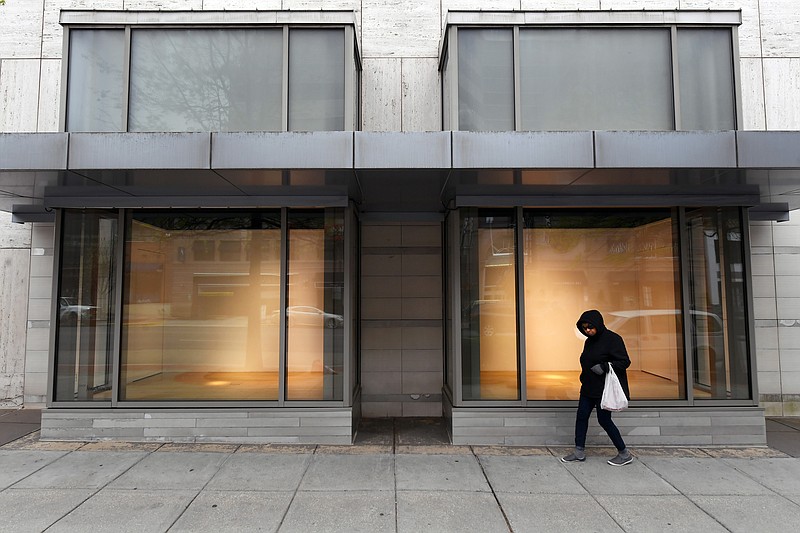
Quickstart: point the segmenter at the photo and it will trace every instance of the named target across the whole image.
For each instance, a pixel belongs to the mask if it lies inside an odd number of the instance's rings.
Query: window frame
[[[510,209],[515,217],[517,305],[517,351],[519,400],[497,400],[465,399],[462,369],[461,308],[461,252],[460,233],[465,214],[472,206],[461,206],[449,212],[446,224],[447,240],[445,246],[450,278],[448,288],[452,291],[448,301],[451,321],[445,326],[452,329],[446,335],[445,357],[453,369],[452,383],[446,383],[442,390],[454,407],[466,407],[553,408],[574,407],[575,400],[553,400],[529,399],[527,395],[527,383],[524,293],[525,289],[524,269],[519,267],[523,259],[523,217],[526,210],[547,210],[541,207],[516,206]],[[754,324],[752,318],[752,283],[746,276],[743,283],[747,329],[746,345],[748,352],[745,357],[749,370],[749,398],[718,399],[696,398],[692,387],[694,379],[691,328],[690,320],[680,320],[680,329],[683,341],[683,359],[684,371],[681,377],[685,391],[685,399],[633,399],[631,407],[748,407],[757,406],[759,402],[757,376]],[[676,238],[678,267],[681,317],[689,316],[691,309],[689,282],[688,231],[686,224],[688,207],[674,207],[671,217],[672,223],[677,229]],[[747,209],[738,207],[739,219],[742,231],[742,266],[746,274],[751,272],[749,232],[749,219]],[[625,207],[624,210],[639,210],[639,207]],[[576,214],[586,210],[582,208],[575,208]]]
[[[734,130],[740,130],[743,126],[741,78],[738,39],[738,27],[741,23],[741,11],[623,11],[554,12],[449,12],[444,27],[444,33],[440,47],[439,68],[442,87],[442,129],[446,131],[461,131],[459,125],[458,29],[495,29],[506,28],[512,32],[513,54],[513,100],[514,131],[529,131],[521,129],[520,78],[521,67],[519,38],[521,30],[536,29],[668,29],[670,33],[670,53],[672,76],[673,129],[664,131],[682,131],[678,45],[679,29],[724,29],[730,31],[733,114]]]
[[[185,400],[163,399],[152,400],[124,399],[120,393],[123,359],[124,296],[130,293],[125,281],[126,268],[126,249],[131,228],[131,217],[137,213],[168,212],[198,212],[202,209],[171,209],[167,208],[119,209],[108,210],[109,215],[117,218],[113,280],[113,304],[116,322],[113,326],[113,343],[109,348],[111,371],[111,391],[109,397],[101,400],[60,400],[55,398],[57,375],[57,354],[59,338],[59,299],[62,289],[61,277],[53,282],[51,292],[50,327],[46,406],[56,408],[84,409],[133,408],[183,408],[203,410],[213,408],[324,408],[337,407],[350,408],[357,404],[360,393],[360,377],[354,372],[358,364],[357,309],[356,303],[357,279],[347,273],[354,272],[357,267],[356,207],[352,203],[347,206],[340,205],[326,208],[284,207],[267,209],[279,213],[281,224],[280,276],[279,369],[279,390],[277,399],[261,400],[234,399],[230,400],[200,399]],[[288,214],[293,211],[315,212],[325,218],[328,209],[341,210],[343,219],[343,294],[344,327],[342,333],[343,350],[341,393],[341,399],[288,399],[286,395],[287,341],[286,314],[289,264],[288,247]],[[66,213],[99,212],[103,209],[57,209],[55,220],[54,271],[59,272],[62,265],[64,238],[63,233]],[[260,209],[240,209],[241,212],[256,212]]]
[[[343,65],[342,77],[344,88],[344,96],[342,104],[343,122],[342,131],[357,131],[361,129],[360,98],[361,72],[362,68],[358,30],[355,14],[351,11],[298,12],[258,11],[214,12],[161,12],[64,10],[61,16],[61,23],[64,27],[62,47],[63,66],[61,76],[59,131],[68,132],[70,35],[72,31],[93,30],[119,30],[124,32],[123,82],[121,131],[108,133],[129,133],[132,31],[136,30],[249,29],[281,29],[283,33],[282,68],[281,130],[262,130],[267,131],[288,132],[289,90],[289,32],[294,29],[342,30],[344,34]]]

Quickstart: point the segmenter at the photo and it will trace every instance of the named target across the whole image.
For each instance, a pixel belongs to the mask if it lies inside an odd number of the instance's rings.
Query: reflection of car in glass
[[[79,305],[75,303],[73,299],[66,297],[59,297],[59,315],[62,320],[67,319],[84,318],[88,318],[97,307],[98,306],[84,305]]]
[[[325,312],[313,306],[289,306],[286,310],[287,319],[290,326],[298,325],[303,326],[317,326],[322,325],[330,329],[342,327],[344,322],[343,316],[341,315]],[[278,324],[280,317],[280,312],[276,310],[272,314],[269,321],[274,324]]]
[[[677,355],[682,348],[682,342],[679,335],[679,323],[681,311],[677,309],[638,309],[608,312],[605,316],[606,327],[622,336],[632,358],[638,357],[641,370],[673,380],[678,379],[678,360]],[[691,345],[694,349],[693,355],[695,380],[699,384],[710,384],[711,380],[710,374],[717,357],[724,355],[723,340],[723,324],[721,318],[713,313],[692,309],[689,328]],[[576,329],[576,335],[582,339],[586,338]]]
[[[476,330],[479,326],[480,335],[486,337],[491,337],[497,335],[516,335],[516,309],[514,301],[502,300],[474,300],[470,306],[468,314],[462,318],[462,328],[468,326]]]

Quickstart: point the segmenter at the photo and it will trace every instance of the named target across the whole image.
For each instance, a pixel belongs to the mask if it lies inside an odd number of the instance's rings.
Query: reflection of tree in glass
[[[124,82],[123,64],[124,56],[124,32],[120,30],[78,30],[71,33],[70,42],[68,118],[67,128],[71,131],[122,131],[123,105],[122,99]]]
[[[282,59],[282,32],[278,30],[193,30],[137,30],[132,34],[129,130],[136,131],[264,131],[281,130]]]

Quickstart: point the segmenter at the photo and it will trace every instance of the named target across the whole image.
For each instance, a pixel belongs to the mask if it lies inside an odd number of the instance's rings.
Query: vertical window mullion
[[[289,26],[283,26],[283,52],[282,75],[282,102],[281,117],[282,131],[288,131],[289,85]]]
[[[515,209],[515,240],[516,272],[515,272],[517,287],[517,312],[518,324],[517,329],[518,333],[517,350],[519,373],[520,399],[524,406],[527,402],[527,381],[526,338],[525,299],[524,270],[524,252],[523,231],[524,227],[523,210],[522,206]]]
[[[738,130],[744,128],[742,102],[741,80],[740,59],[739,48],[737,44],[739,42],[738,35],[738,27],[734,25],[731,29],[731,52],[733,79],[733,84],[734,114],[734,127]]]
[[[514,107],[514,131],[521,131],[521,111],[520,98],[521,100],[520,89],[521,85],[520,78],[520,60],[519,31],[519,26],[513,26],[513,89],[514,93],[513,97]]]
[[[677,39],[678,32],[676,26],[670,26],[670,33],[672,69],[673,84],[673,98],[674,128],[676,131],[681,129],[682,125],[681,120],[680,83],[679,68],[678,46]]]
[[[55,214],[54,245],[55,255],[54,259],[53,278],[51,294],[50,332],[49,341],[48,368],[49,370],[47,378],[47,405],[50,406],[55,402],[57,366],[56,363],[56,353],[58,346],[58,334],[59,296],[61,289],[61,276],[57,274],[61,272],[62,260],[62,249],[64,245],[63,231],[64,221],[64,209],[57,209]]]
[[[278,406],[284,406],[286,393],[287,367],[287,325],[288,321],[286,312],[287,302],[288,280],[288,212],[287,208],[281,208],[281,233],[280,256],[280,285],[281,289],[280,296],[279,331],[279,379]]]
[[[446,67],[451,72],[449,76],[450,83],[448,88],[449,94],[449,130],[456,131],[460,130],[459,121],[459,102],[458,79],[459,74],[458,69],[458,62],[459,58],[458,51],[458,28],[451,25],[448,52],[448,59]]]
[[[344,65],[345,69],[344,82],[344,122],[343,126],[345,131],[351,131],[356,129],[354,122],[354,109],[355,104],[353,96],[354,92],[354,67],[355,60],[349,60],[353,57],[354,51],[354,33],[351,25],[344,28],[345,35],[343,55],[344,53]]]
[[[128,129],[129,110],[130,82],[131,78],[130,74],[131,62],[131,43],[132,31],[130,26],[126,26],[125,29],[123,69],[125,78],[123,85],[123,95],[122,99],[123,103],[122,108],[122,131],[127,133]]]
[[[691,239],[691,235],[685,208],[681,207],[677,211],[678,221],[678,243],[681,279],[682,331],[684,350],[684,379],[686,390],[686,399],[689,405],[694,405],[694,368],[693,337],[691,325],[692,295],[690,280],[692,274],[689,258]]]
[[[121,348],[123,320],[123,304],[125,245],[127,210],[120,209],[118,213],[117,240],[115,252],[116,258],[114,288],[115,293],[114,300],[114,313],[117,318],[117,322],[114,332],[112,351],[112,384],[111,407],[117,407],[119,401],[120,391]]]
[[[754,405],[758,405],[759,401],[758,380],[756,379],[757,373],[757,365],[755,334],[755,326],[753,313],[749,311],[754,309],[753,298],[752,270],[751,265],[751,245],[749,228],[750,228],[749,210],[744,208],[740,208],[740,215],[743,247],[742,254],[745,284],[745,297],[747,316],[747,333],[748,337],[747,344],[749,369],[750,391],[752,401]]]

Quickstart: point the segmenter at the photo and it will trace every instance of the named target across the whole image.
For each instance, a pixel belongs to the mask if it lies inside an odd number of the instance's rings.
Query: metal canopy
[[[752,205],[759,203],[800,208],[800,132],[585,131],[581,132],[445,132],[409,133],[349,132],[159,133],[0,133],[0,206],[1,210],[35,213],[34,207],[147,206],[202,204],[210,207],[256,205],[331,205],[346,197],[356,202],[362,212],[442,212],[456,197],[489,205],[511,201],[548,203],[615,205],[669,204],[674,205]],[[768,215],[777,212],[774,208],[761,210]]]

